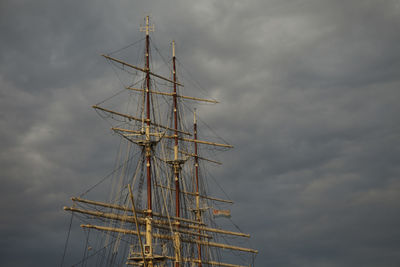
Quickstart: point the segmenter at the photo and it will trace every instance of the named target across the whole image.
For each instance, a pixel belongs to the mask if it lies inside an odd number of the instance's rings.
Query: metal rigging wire
[[[137,44],[143,41],[144,39],[145,41],[145,37],[143,37],[143,38],[130,44],[123,47],[114,51],[108,53],[106,54],[111,55],[119,52],[124,50]]]

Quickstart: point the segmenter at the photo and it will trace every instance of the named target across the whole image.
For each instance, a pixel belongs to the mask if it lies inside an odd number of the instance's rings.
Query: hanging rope
[[[87,231],[86,243],[85,244],[84,251],[83,255],[82,262],[81,266],[84,267],[84,264],[87,258],[86,255],[87,255],[88,247],[89,237],[90,229],[84,229],[85,233]]]
[[[72,224],[74,213],[71,213],[71,217],[68,231],[66,240],[63,253],[61,264],[60,266],[63,267],[64,262],[66,253],[69,240]]]

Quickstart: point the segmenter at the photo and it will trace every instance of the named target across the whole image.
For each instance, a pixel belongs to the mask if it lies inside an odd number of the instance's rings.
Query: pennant
[[[214,218],[219,217],[223,217],[230,218],[231,216],[230,210],[224,210],[212,209],[212,214]]]

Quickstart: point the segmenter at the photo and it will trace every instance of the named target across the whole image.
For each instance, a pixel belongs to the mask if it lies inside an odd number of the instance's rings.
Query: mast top
[[[146,16],[145,21],[146,21],[146,25],[145,26],[141,26],[140,29],[141,32],[146,32],[146,36],[150,35],[149,34],[149,32],[154,32],[154,24],[152,25],[150,25],[150,20],[149,16]]]

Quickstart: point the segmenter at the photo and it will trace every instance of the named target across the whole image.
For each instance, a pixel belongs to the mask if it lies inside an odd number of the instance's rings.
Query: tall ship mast
[[[144,42],[144,53],[142,65],[133,65],[110,54],[102,55],[113,67],[128,72],[134,81],[125,86],[124,90],[129,92],[129,105],[108,107],[105,101],[92,107],[111,124],[113,133],[121,137],[121,142],[115,169],[109,177],[115,180],[109,188],[111,192],[107,200],[100,201],[101,193],[95,194],[95,200],[86,197],[89,190],[77,197],[72,197],[72,205],[64,207],[64,210],[71,213],[71,225],[73,218],[77,218],[85,234],[84,239],[85,243],[83,257],[72,266],[143,266],[147,267],[160,266],[218,266],[235,267],[254,266],[254,258],[258,251],[242,244],[248,244],[249,235],[237,229],[226,229],[217,225],[222,221],[225,225],[228,220],[215,218],[219,216],[230,217],[230,210],[217,208],[232,205],[232,201],[208,195],[207,178],[207,164],[221,164],[201,152],[216,149],[225,150],[233,147],[225,142],[216,142],[199,138],[198,120],[196,110],[192,106],[197,103],[218,103],[214,100],[190,96],[182,94],[184,84],[179,80],[175,44],[172,40],[172,59],[168,61],[168,74],[153,71],[150,32],[155,31],[148,15],[141,29],[145,33]],[[65,263],[69,239],[69,232],[61,266],[71,266]]]

